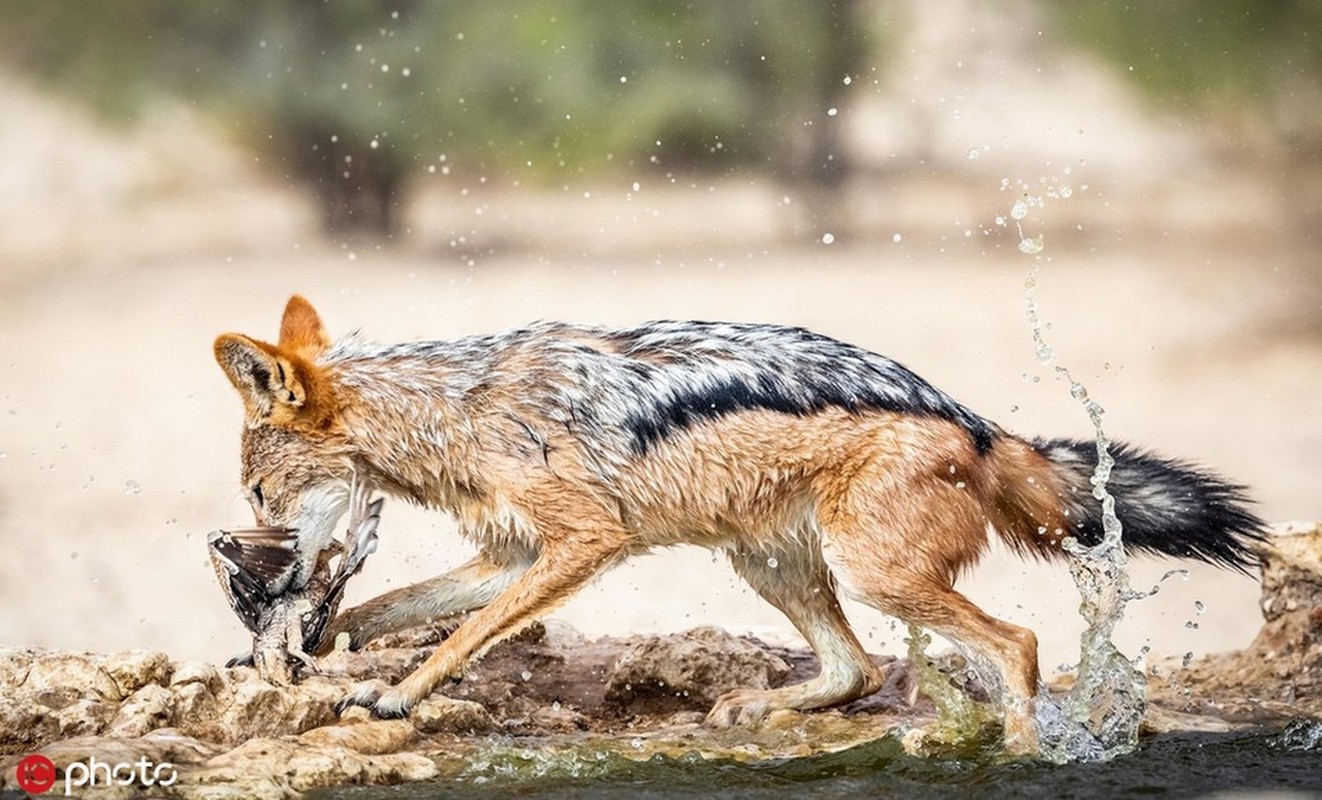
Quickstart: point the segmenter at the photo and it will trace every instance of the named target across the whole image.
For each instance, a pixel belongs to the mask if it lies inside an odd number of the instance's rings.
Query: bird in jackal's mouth
[[[317,555],[311,576],[299,576],[300,555],[297,531],[289,528],[257,527],[215,531],[208,535],[209,554],[217,577],[233,611],[254,636],[251,656],[238,656],[226,666],[251,663],[265,681],[282,685],[292,683],[297,664],[315,673],[316,667],[309,653],[317,649],[339,607],[349,578],[360,571],[367,556],[375,551],[382,499],[369,501],[370,488],[355,479],[350,488],[349,527],[343,544],[333,539]],[[333,570],[331,562],[339,555],[339,562]]]

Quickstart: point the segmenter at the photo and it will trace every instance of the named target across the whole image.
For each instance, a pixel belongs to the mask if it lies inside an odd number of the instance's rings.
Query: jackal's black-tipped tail
[[[1258,563],[1258,548],[1267,537],[1264,522],[1251,512],[1244,487],[1233,484],[1210,472],[1183,462],[1159,457],[1122,444],[1112,444],[1110,452],[1115,464],[1106,487],[1115,500],[1116,514],[1123,527],[1122,538],[1127,552],[1147,552],[1203,561],[1244,572]],[[1068,519],[1068,533],[1086,545],[1094,545],[1103,539],[1101,504],[1093,497],[1091,481],[1098,459],[1095,442],[1058,439],[1029,441],[1028,446],[1050,463],[1061,490]]]

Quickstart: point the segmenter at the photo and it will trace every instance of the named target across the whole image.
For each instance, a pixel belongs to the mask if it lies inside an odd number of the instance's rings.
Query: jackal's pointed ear
[[[281,350],[299,355],[311,361],[323,352],[330,344],[330,340],[315,309],[302,295],[292,295],[284,310],[281,324],[278,345]]]
[[[214,350],[217,361],[243,400],[249,421],[260,422],[281,411],[280,418],[292,418],[307,400],[307,387],[294,363],[275,346],[239,334],[229,333],[216,338]]]

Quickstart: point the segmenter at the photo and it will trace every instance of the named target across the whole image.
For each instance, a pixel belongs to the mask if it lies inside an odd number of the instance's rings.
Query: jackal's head
[[[220,335],[214,345],[216,359],[243,401],[246,419],[242,440],[242,480],[258,524],[294,528],[312,556],[331,539],[335,523],[347,508],[349,485],[353,472],[352,450],[336,422],[334,387],[317,360],[330,343],[316,310],[297,294],[288,301],[276,345],[234,333]]]

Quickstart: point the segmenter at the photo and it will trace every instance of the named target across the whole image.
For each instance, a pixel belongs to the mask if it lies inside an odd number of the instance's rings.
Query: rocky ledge
[[[0,648],[0,790],[16,790],[20,760],[35,752],[50,760],[60,785],[70,775],[75,795],[86,764],[168,764],[170,771],[82,793],[96,797],[284,798],[331,786],[455,779],[481,781],[554,762],[559,769],[609,758],[718,757],[746,761],[801,757],[840,750],[933,722],[934,706],[914,691],[915,673],[908,660],[874,656],[889,678],[881,692],[842,708],[807,714],[779,711],[757,729],[714,730],[701,725],[704,714],[718,695],[732,688],[772,687],[814,676],[819,666],[812,654],[705,627],[670,636],[588,639],[564,625],[538,625],[492,650],[461,682],[424,701],[407,720],[371,720],[363,709],[352,709],[338,720],[333,707],[351,685],[367,678],[397,681],[425,658],[448,631],[422,628],[376,642],[361,653],[338,652],[322,660],[323,673],[288,688],[262,683],[251,669],[172,660],[165,653],[136,651],[104,655]],[[1322,525],[1280,527],[1263,569],[1263,630],[1248,650],[1206,658],[1178,671],[1162,670],[1153,680],[1147,726],[1153,730],[1192,729],[1322,714]]]
[[[1300,716],[1322,718],[1322,523],[1287,523],[1273,528],[1272,547],[1262,562],[1260,607],[1265,622],[1252,643],[1243,650],[1208,656],[1183,667],[1163,670],[1148,684],[1154,702],[1173,704],[1182,701],[1187,710],[1232,720]]]

